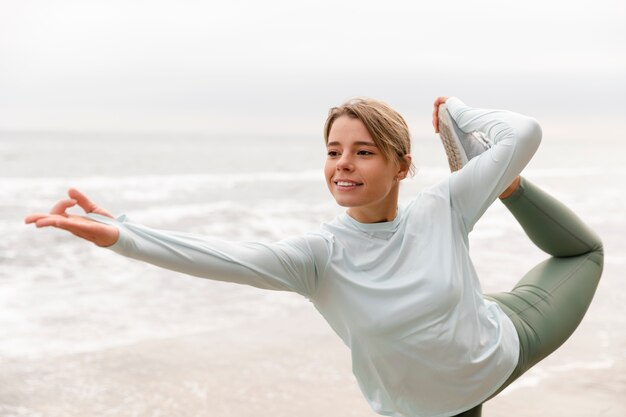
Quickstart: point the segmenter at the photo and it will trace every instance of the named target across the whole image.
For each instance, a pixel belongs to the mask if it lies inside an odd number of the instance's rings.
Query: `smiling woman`
[[[441,135],[449,160],[462,153],[457,171],[439,182],[418,192],[406,205],[398,205],[399,184],[411,170],[409,131],[401,115],[377,100],[354,100],[331,110],[324,130],[328,153],[325,168],[326,183],[337,203],[348,210],[314,231],[275,242],[238,242],[200,235],[154,229],[130,221],[125,215],[116,218],[75,189],[70,190],[70,199],[59,201],[50,212],[28,215],[26,223],[60,228],[125,256],[190,275],[274,290],[291,291],[308,298],[351,351],[352,369],[364,396],[377,413],[397,417],[480,416],[482,404],[560,346],[572,334],[588,308],[603,270],[602,241],[569,209],[519,175],[537,150],[543,133],[536,120],[515,112],[469,107],[457,98],[438,97],[434,102],[433,125]],[[551,256],[529,271],[511,292],[484,295],[469,253],[468,234],[498,195],[536,245]],[[65,210],[78,204],[88,215],[69,215]]]

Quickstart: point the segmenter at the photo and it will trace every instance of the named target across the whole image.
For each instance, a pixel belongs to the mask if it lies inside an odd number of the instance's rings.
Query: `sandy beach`
[[[250,320],[227,331],[201,333],[172,339],[154,340],[90,353],[70,355],[33,361],[14,361],[2,363],[0,416],[152,416],[242,417],[263,416],[285,417],[344,416],[375,416],[362,397],[350,369],[349,352],[310,306],[293,306],[289,314],[272,319]],[[593,313],[579,331],[555,356],[545,361],[505,392],[484,406],[484,415],[491,416],[617,417],[626,416],[626,404],[623,397],[626,387],[624,362],[607,362],[595,355],[591,338],[584,336],[593,331]],[[575,357],[582,362],[571,363],[569,357]]]

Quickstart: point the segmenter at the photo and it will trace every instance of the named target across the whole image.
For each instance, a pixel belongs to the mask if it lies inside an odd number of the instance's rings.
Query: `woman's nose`
[[[337,162],[336,167],[339,170],[349,170],[353,169],[353,164],[351,159],[350,156],[345,153],[344,153]]]

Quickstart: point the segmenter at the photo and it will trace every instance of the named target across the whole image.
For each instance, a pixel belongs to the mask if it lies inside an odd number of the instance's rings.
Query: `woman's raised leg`
[[[518,221],[533,243],[552,256],[530,270],[510,292],[487,295],[486,298],[496,301],[514,323],[520,339],[520,360],[513,374],[498,391],[503,389],[527,370],[559,347],[575,330],[590,305],[603,269],[603,249],[601,239],[580,220],[578,216],[560,202],[522,177],[518,189],[506,199],[501,200]]]

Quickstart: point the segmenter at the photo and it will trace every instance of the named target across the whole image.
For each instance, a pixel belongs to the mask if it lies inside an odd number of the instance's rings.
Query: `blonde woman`
[[[309,299],[351,351],[354,373],[367,402],[380,414],[398,417],[479,416],[481,405],[562,344],[577,327],[592,299],[602,271],[603,256],[601,240],[566,207],[519,175],[539,146],[542,130],[534,119],[509,111],[472,108],[457,98],[438,97],[434,104],[433,125],[442,138],[453,174],[416,195],[406,205],[398,205],[399,184],[412,171],[409,130],[402,116],[379,100],[357,99],[331,109],[323,132],[328,154],[324,170],[329,191],[345,213],[310,233],[270,244],[233,242],[184,233],[155,230],[121,217],[116,219],[77,190],[70,188],[69,199],[59,201],[49,213],[29,215],[25,223],[61,228],[122,255],[195,276],[246,284],[265,289],[294,291]],[[528,272],[511,292],[484,295],[469,255],[468,235],[482,214],[499,197],[523,227],[531,240],[551,256]],[[86,211],[86,216],[67,215],[65,210],[77,204]]]

